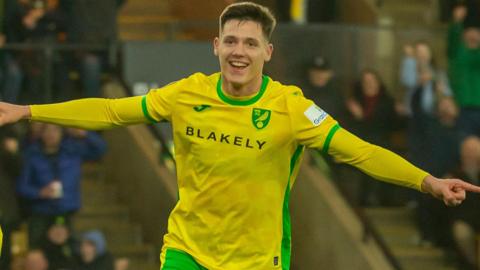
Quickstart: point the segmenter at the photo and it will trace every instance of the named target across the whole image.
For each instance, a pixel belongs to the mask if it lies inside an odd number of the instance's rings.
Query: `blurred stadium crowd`
[[[444,20],[448,20],[448,29],[445,34],[447,51],[436,56],[446,60],[447,67],[443,68],[439,66],[429,40],[418,40],[404,46],[400,62],[398,78],[401,85],[400,89],[387,89],[386,85],[376,69],[365,67],[358,76],[357,80],[344,89],[335,77],[335,73],[326,57],[320,56],[313,59],[307,74],[310,86],[304,89],[305,95],[310,97],[321,107],[338,119],[343,126],[368,141],[402,153],[406,158],[417,166],[437,176],[460,178],[475,184],[480,184],[480,70],[477,65],[480,61],[476,56],[480,51],[480,11],[477,1],[444,1],[449,3]],[[480,231],[480,217],[475,210],[480,200],[477,194],[471,194],[466,202],[458,208],[450,209],[440,204],[434,199],[374,181],[364,174],[338,164],[333,160],[328,161],[333,170],[332,175],[354,205],[365,207],[390,206],[405,206],[414,208],[416,212],[416,221],[421,234],[418,244],[439,246],[448,250],[448,254],[456,254],[462,269],[477,269],[477,236]],[[357,184],[352,188],[352,181]]]
[[[420,40],[404,45],[398,76],[402,86],[401,90],[387,88],[377,70],[365,66],[355,82],[340,82],[327,56],[323,55],[313,57],[304,76],[307,83],[303,88],[305,95],[337,119],[343,126],[367,141],[398,151],[419,167],[439,177],[458,177],[475,184],[480,184],[480,9],[475,1],[439,1],[448,2],[441,20],[450,21],[446,36],[447,52],[436,57],[447,58],[448,67],[444,69],[439,66],[428,40]],[[81,208],[80,195],[81,163],[87,160],[98,160],[106,150],[105,142],[95,133],[35,123],[0,129],[0,221],[5,233],[4,251],[0,263],[0,269],[50,270],[65,269],[125,269],[127,262],[113,258],[108,251],[104,237],[100,231],[89,231],[78,235],[71,226],[72,215]],[[72,98],[101,96],[101,74],[109,69],[107,48],[117,40],[116,15],[124,0],[2,0],[0,4],[0,43],[6,50],[0,51],[0,96],[3,101],[15,103],[32,103],[67,100]],[[430,198],[373,181],[366,176],[326,158],[332,170],[332,176],[354,205],[364,207],[387,206],[406,206],[416,208],[418,228],[422,233],[418,245],[437,245],[456,252],[464,268],[476,265],[477,236],[480,232],[480,217],[475,207],[480,203],[479,195],[473,195],[461,206],[453,211]],[[309,15],[302,17],[295,3],[303,1],[277,1],[277,13],[285,23],[301,23],[336,22],[330,11],[335,9],[335,1],[309,1],[319,6],[308,8]],[[29,252],[18,257],[11,256],[10,234],[24,223],[28,224]],[[52,52],[45,49],[44,44],[69,45]],[[51,72],[53,81],[46,83],[46,72]],[[47,100],[46,86],[54,98]],[[52,67],[50,71],[45,68],[46,63]]]
[[[127,261],[115,259],[108,251],[104,235],[98,230],[74,233],[71,216],[80,209],[80,186],[82,163],[89,160],[98,160],[106,150],[106,144],[99,134],[73,129],[63,129],[57,126],[37,123],[23,124],[2,128],[0,136],[1,159],[0,164],[0,220],[4,233],[4,248],[0,263],[0,269],[126,269]],[[116,16],[118,8],[123,4],[123,0],[88,1],[66,0],[6,0],[0,2],[0,47],[5,48],[0,53],[0,70],[1,100],[13,103],[43,103],[49,101],[62,101],[78,97],[95,97],[100,95],[102,72],[108,69],[107,47],[116,40]],[[12,232],[21,228],[26,222],[29,250],[17,256],[12,240]]]

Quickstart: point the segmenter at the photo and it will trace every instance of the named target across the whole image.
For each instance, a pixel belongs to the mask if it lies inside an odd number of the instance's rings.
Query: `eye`
[[[232,39],[225,39],[224,42],[225,44],[230,45],[234,44],[236,42]]]
[[[254,41],[251,41],[247,42],[247,45],[250,47],[257,47],[257,43],[253,42]]]

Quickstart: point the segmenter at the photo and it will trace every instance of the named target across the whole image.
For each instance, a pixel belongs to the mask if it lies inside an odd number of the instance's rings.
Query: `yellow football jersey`
[[[290,263],[290,220],[288,208],[288,198],[304,145],[319,148],[328,147],[325,143],[328,135],[336,130],[337,123],[324,112],[302,96],[300,89],[283,85],[264,76],[260,91],[253,96],[237,100],[222,91],[220,73],[209,76],[198,73],[188,78],[150,92],[144,99],[146,117],[153,121],[168,120],[173,126],[179,193],[179,200],[169,218],[168,233],[164,239],[164,248],[175,248],[187,252],[208,269],[275,269]]]
[[[150,92],[145,96],[120,99],[88,99],[50,105],[31,105],[32,119],[85,128],[100,129],[145,122],[171,121],[173,127],[179,199],[169,218],[168,232],[165,236],[161,257],[163,262],[167,248],[180,250],[188,253],[200,264],[211,270],[244,270],[289,269],[291,242],[289,208],[288,203],[291,190],[305,146],[320,149],[332,155],[338,160],[355,166],[378,179],[420,190],[422,181],[427,174],[391,152],[363,141],[339,127],[336,121],[311,101],[303,97],[301,90],[294,86],[285,86],[264,75],[261,88],[254,96],[238,98],[227,95],[222,89],[222,82],[220,72],[209,76],[197,73],[189,77]]]

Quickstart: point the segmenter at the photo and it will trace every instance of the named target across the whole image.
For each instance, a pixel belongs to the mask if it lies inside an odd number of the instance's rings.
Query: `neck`
[[[225,77],[222,77],[222,87],[223,91],[229,95],[236,97],[240,97],[249,96],[256,94],[260,89],[262,84],[262,75],[259,75],[259,76],[255,78],[251,81],[246,83],[247,84],[238,84],[230,82],[226,80],[225,81]]]

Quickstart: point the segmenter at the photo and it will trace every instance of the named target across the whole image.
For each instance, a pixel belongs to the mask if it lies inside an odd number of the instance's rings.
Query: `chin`
[[[241,76],[237,75],[227,74],[229,75],[225,76],[225,80],[232,84],[236,86],[240,86],[246,84],[248,80],[246,76],[242,75]]]

